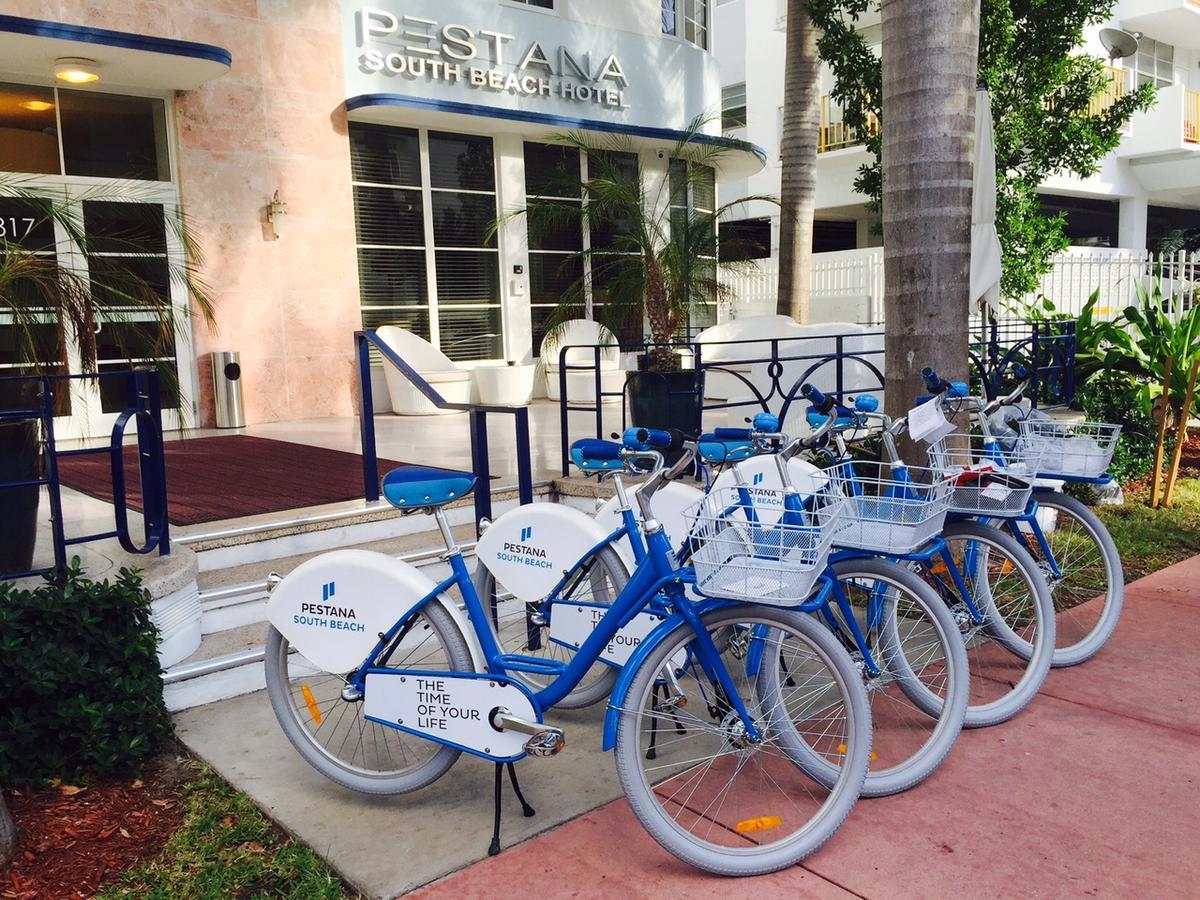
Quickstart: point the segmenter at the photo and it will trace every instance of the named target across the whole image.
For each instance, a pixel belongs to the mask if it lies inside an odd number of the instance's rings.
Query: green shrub
[[[76,557],[66,571],[47,575],[45,583],[33,590],[17,588],[13,582],[0,582],[0,680],[5,698],[0,707],[0,783],[7,786],[39,782],[52,777],[74,779],[85,773],[126,773],[159,747],[172,728],[164,703],[157,651],[158,634],[150,615],[150,599],[138,573],[123,568],[114,583],[84,579]]]
[[[1094,375],[1079,389],[1077,398],[1088,420],[1122,425],[1121,436],[1108,471],[1121,483],[1147,475],[1152,470],[1156,430],[1156,425],[1144,404],[1145,393],[1134,379],[1124,373],[1108,370]]]

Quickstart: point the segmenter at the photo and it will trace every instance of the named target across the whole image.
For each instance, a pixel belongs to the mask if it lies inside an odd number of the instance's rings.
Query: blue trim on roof
[[[520,110],[453,101],[437,100],[390,93],[359,95],[346,100],[347,111],[377,106],[396,106],[524,122],[583,130],[676,141],[688,136],[686,131],[659,127],[630,125]],[[694,142],[724,147],[731,149],[752,152],[765,164],[767,157],[766,150],[752,143],[718,135],[696,134],[690,139]]]
[[[221,47],[195,42],[148,36],[91,27],[0,14],[0,32],[4,32],[71,41],[207,60],[229,66],[232,61],[231,52]]]

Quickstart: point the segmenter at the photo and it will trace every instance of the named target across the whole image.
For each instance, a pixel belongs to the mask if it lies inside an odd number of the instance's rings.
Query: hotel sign
[[[685,129],[696,116],[711,116],[720,106],[720,80],[716,61],[708,52],[662,33],[656,4],[609,0],[567,4],[586,20],[492,0],[341,0],[341,35],[346,98],[386,95],[429,109],[486,116],[485,108],[513,118],[602,122],[610,126]]]
[[[362,7],[356,11],[356,42],[360,71],[368,73],[453,85],[529,98],[556,97],[574,103],[594,104],[615,109],[626,109],[626,90],[630,84],[618,55],[522,37],[493,27],[450,21],[439,21],[431,17],[372,7]]]

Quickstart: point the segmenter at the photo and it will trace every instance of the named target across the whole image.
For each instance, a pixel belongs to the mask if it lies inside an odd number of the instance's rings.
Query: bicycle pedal
[[[524,750],[529,756],[538,757],[548,757],[558,754],[565,746],[565,734],[561,729],[551,726],[546,726],[544,730],[534,734],[524,746]]]

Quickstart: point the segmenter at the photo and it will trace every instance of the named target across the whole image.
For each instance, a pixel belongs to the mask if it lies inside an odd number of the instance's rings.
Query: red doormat
[[[164,442],[169,518],[173,525],[189,525],[363,498],[362,457],[358,454],[244,435],[228,435],[168,441]],[[59,458],[60,483],[110,503],[113,499],[110,459],[108,453]],[[143,510],[136,444],[124,448],[127,505],[133,510]],[[408,463],[379,459],[380,475]]]

